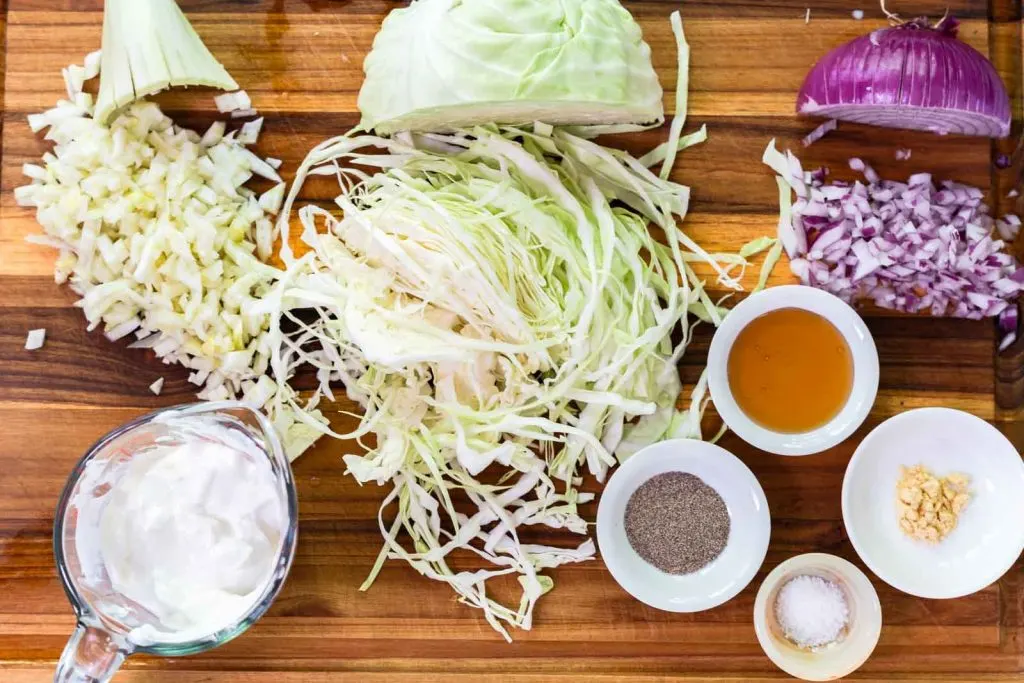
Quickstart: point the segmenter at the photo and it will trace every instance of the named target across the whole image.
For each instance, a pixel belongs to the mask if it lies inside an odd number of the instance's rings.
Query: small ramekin
[[[868,328],[854,309],[840,299],[824,291],[801,285],[788,285],[771,288],[750,296],[731,310],[715,334],[710,347],[708,363],[709,389],[717,411],[728,427],[746,442],[762,450],[779,455],[800,456],[822,452],[844,441],[865,421],[876,398],[879,378],[879,366],[876,346]],[[853,385],[847,403],[833,419],[819,428],[804,433],[787,433],[772,431],[755,422],[741,410],[732,394],[728,378],[728,357],[738,335],[751,321],[769,312],[785,308],[798,308],[820,315],[834,325],[843,336],[851,352],[854,368]],[[806,391],[814,391],[814,386],[809,386]]]
[[[714,608],[732,599],[750,583],[763,563],[771,536],[771,521],[766,497],[756,477],[742,461],[721,447],[694,439],[674,439],[651,444],[633,455],[615,471],[601,495],[598,508],[596,532],[600,555],[611,575],[622,588],[637,599],[654,608],[679,613],[696,612]],[[663,572],[646,562],[631,546],[625,530],[625,510],[629,500],[638,487],[653,477],[668,472],[683,472],[695,475],[717,492],[727,506],[731,525],[727,545],[720,555],[703,568],[691,574],[675,575]]]
[[[842,558],[822,553],[812,553],[797,556],[785,561],[768,574],[757,593],[754,609],[754,625],[758,640],[766,654],[780,669],[795,677],[810,681],[828,681],[844,677],[859,668],[873,652],[879,638],[882,624],[881,605],[876,592],[870,581],[860,569]],[[801,575],[819,576],[836,584],[844,594],[849,610],[848,626],[837,642],[812,651],[798,647],[786,638],[775,616],[775,603],[780,590],[789,580]]]

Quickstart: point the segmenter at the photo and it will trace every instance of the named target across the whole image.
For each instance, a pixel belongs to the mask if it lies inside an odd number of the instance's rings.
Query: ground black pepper
[[[672,574],[688,574],[699,570],[719,556],[726,546],[730,531],[730,519],[726,505],[719,494],[695,475],[681,472],[668,472],[653,477],[637,488],[628,501],[625,512],[625,531],[630,544],[641,557],[659,570]]]

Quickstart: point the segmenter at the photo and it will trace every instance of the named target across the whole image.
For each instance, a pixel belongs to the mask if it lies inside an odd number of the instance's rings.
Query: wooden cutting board
[[[457,604],[447,587],[428,581],[400,562],[388,563],[370,592],[357,591],[380,547],[375,513],[384,491],[343,476],[341,443],[324,441],[295,464],[301,506],[300,545],[288,585],[268,615],[244,636],[213,652],[177,661],[132,657],[117,679],[125,683],[202,682],[290,683],[330,681],[542,681],[578,676],[601,680],[765,681],[785,678],[761,652],[751,623],[753,597],[764,573],[792,555],[809,551],[833,552],[859,563],[842,528],[839,494],[844,468],[857,442],[880,420],[909,408],[936,404],[966,410],[998,424],[1020,447],[1024,442],[1022,344],[997,358],[993,324],[871,314],[867,317],[881,355],[881,390],[868,424],[847,442],[820,457],[780,458],[758,452],[730,435],[721,442],[751,466],[766,490],[773,518],[772,545],[759,577],[737,598],[716,610],[692,615],[666,614],[636,603],[615,584],[599,560],[555,571],[556,586],[536,611],[534,628],[507,644],[472,610]],[[52,283],[52,253],[22,240],[37,229],[32,214],[12,201],[22,163],[37,159],[47,147],[26,125],[26,114],[50,107],[64,92],[59,69],[100,46],[101,0],[5,0],[4,9],[0,282],[0,680],[11,683],[48,680],[74,620],[54,570],[51,548],[52,510],[66,475],[86,448],[109,429],[151,409],[193,399],[184,373],[86,330],[72,294]],[[707,122],[711,140],[681,156],[676,177],[694,188],[688,232],[709,250],[734,250],[750,238],[774,232],[777,208],[775,182],[758,160],[771,136],[793,149],[817,123],[793,117],[795,93],[812,62],[832,47],[884,23],[870,0],[810,0],[810,23],[805,23],[806,0],[627,2],[643,28],[665,87],[666,107],[674,101],[676,55],[667,15],[681,6],[693,54],[688,130]],[[398,3],[379,0],[181,0],[197,30],[268,117],[259,152],[284,159],[287,175],[313,145],[354,125],[363,58],[384,15]],[[1024,674],[1024,565],[1019,563],[999,583],[960,601],[928,601],[906,596],[873,579],[883,603],[885,624],[876,654],[852,679],[868,681],[1019,681]],[[993,190],[997,211],[1014,210],[1005,196],[1012,173],[993,171],[992,156],[1013,144],[844,126],[801,155],[808,166],[824,162],[843,169],[847,158],[859,154],[893,179],[924,170]],[[1019,135],[1021,87],[1020,1],[950,0],[964,39],[993,58],[1013,92]],[[215,117],[209,92],[178,91],[159,98],[178,122],[204,128]],[[704,364],[710,332],[704,329],[688,352],[680,372],[692,384]],[[891,8],[906,16],[943,14],[943,1],[907,0]],[[664,138],[666,129],[620,138],[616,143],[641,152]],[[46,327],[46,347],[32,354],[22,349],[27,330]],[[165,392],[155,398],[146,387],[163,375]],[[771,284],[789,282],[788,269],[780,263]],[[901,146],[914,152],[909,163],[893,159]],[[326,186],[308,198],[329,199]],[[865,21],[852,19],[853,9],[865,10]]]

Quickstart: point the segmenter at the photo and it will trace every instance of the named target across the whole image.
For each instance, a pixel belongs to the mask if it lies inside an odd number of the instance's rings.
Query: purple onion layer
[[[1011,115],[1009,98],[1002,82],[991,63],[978,51],[957,39],[951,31],[935,30],[919,22],[911,22],[897,27],[881,29],[855,39],[833,50],[820,60],[807,75],[797,98],[797,113],[896,128],[992,137],[1005,137],[1009,134]]]

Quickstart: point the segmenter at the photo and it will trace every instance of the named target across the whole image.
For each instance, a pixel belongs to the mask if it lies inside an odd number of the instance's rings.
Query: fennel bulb
[[[101,124],[107,125],[119,111],[136,100],[173,86],[192,85],[207,86],[227,90],[237,90],[239,86],[206,47],[174,0],[105,0],[102,42],[101,81],[94,116]]]

